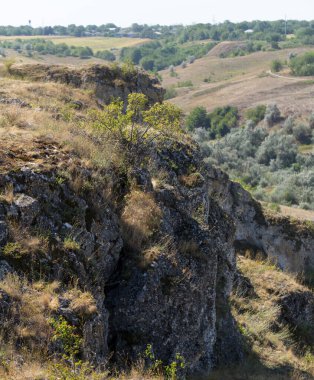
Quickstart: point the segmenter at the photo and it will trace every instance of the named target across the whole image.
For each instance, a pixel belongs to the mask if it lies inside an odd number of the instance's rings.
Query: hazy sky
[[[270,20],[282,19],[286,16],[291,19],[314,19],[314,11],[313,0],[209,0],[77,0],[2,0],[3,4],[0,15],[0,25],[16,25],[27,24],[31,19],[33,26],[54,25],[58,24],[67,25],[72,23],[85,25],[90,24],[101,24],[113,22],[121,26],[128,26],[135,22],[151,24],[189,24],[197,22],[220,22],[225,20],[236,21],[259,19]]]

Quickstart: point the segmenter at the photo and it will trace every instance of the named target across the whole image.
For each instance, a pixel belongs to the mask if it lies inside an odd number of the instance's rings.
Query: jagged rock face
[[[181,354],[187,363],[185,371],[191,374],[208,373],[217,363],[238,360],[242,354],[239,336],[228,306],[228,297],[231,290],[235,270],[234,233],[233,223],[212,198],[208,197],[208,182],[201,166],[197,150],[189,145],[173,143],[160,147],[153,152],[151,165],[147,170],[137,169],[130,172],[134,186],[152,199],[160,211],[160,224],[146,243],[145,250],[158,247],[157,252],[145,265],[139,264],[145,253],[143,249],[135,253],[129,249],[128,244],[120,230],[118,212],[104,200],[100,184],[87,192],[72,187],[71,181],[59,178],[59,171],[73,163],[72,157],[50,146],[46,149],[42,141],[38,146],[43,152],[47,166],[23,160],[23,167],[10,170],[11,162],[7,163],[6,170],[0,176],[0,186],[2,190],[11,186],[12,192],[10,201],[0,201],[0,241],[2,249],[12,239],[11,222],[19,226],[22,232],[45,231],[49,236],[49,247],[47,253],[32,260],[32,270],[28,261],[16,261],[1,254],[0,271],[0,278],[12,270],[29,277],[38,272],[48,280],[57,279],[66,284],[74,278],[78,279],[80,287],[91,292],[97,301],[97,314],[85,322],[83,328],[85,357],[97,363],[102,363],[110,352],[114,352],[114,359],[127,358],[137,360],[148,344],[152,344],[156,356],[166,363],[172,362],[177,352]],[[59,314],[75,324],[75,318],[69,310],[65,301],[61,300]],[[79,249],[63,250],[63,242],[68,235],[79,245]],[[84,178],[90,178],[91,172],[77,160],[77,169]],[[163,183],[155,184],[151,174],[163,170],[164,176]],[[40,150],[35,156],[41,156]]]
[[[124,72],[120,67],[111,67],[104,65],[97,65],[87,66],[80,69],[57,65],[47,65],[37,64],[35,65],[14,65],[11,69],[11,73],[16,76],[37,81],[49,81],[67,84],[76,87],[86,89],[90,89],[94,91],[97,98],[102,102],[109,103],[113,97],[118,97],[126,101],[128,94],[135,92],[142,93],[146,95],[150,103],[162,102],[165,91],[160,86],[158,79],[150,76],[146,73],[138,69],[134,73],[130,72]]]
[[[0,187],[2,191],[10,186],[12,192],[11,199],[0,201],[0,250],[1,254],[0,269],[0,280],[4,278],[7,273],[15,271],[22,276],[26,276],[33,281],[40,278],[49,281],[58,280],[63,284],[67,284],[72,281],[76,281],[81,288],[90,291],[96,299],[97,305],[97,314],[87,320],[83,327],[84,343],[84,353],[86,358],[98,363],[104,360],[108,352],[107,338],[109,313],[104,306],[104,289],[106,282],[113,272],[118,261],[122,245],[122,240],[119,233],[118,219],[109,208],[99,208],[96,213],[90,214],[91,199],[75,193],[69,185],[58,181],[58,173],[55,166],[48,170],[33,169],[33,163],[24,162],[25,166],[19,170],[7,171],[0,175]],[[48,236],[49,244],[42,252],[40,247],[36,247],[36,252],[32,252],[18,259],[13,256],[5,255],[1,248],[9,247],[8,242],[16,241],[19,245],[23,245],[23,241],[30,241],[34,236]],[[58,314],[63,316],[75,325],[78,322],[68,306],[61,303]],[[47,149],[44,153],[48,164],[58,160],[62,161],[65,157]],[[79,249],[72,249],[64,250],[63,243],[67,236],[79,244]],[[92,199],[96,203],[103,201],[100,194],[95,192]]]
[[[231,362],[240,358],[242,353],[239,337],[228,307],[228,297],[231,290],[235,268],[235,258],[232,246],[233,236],[233,224],[213,200],[208,197],[208,185],[203,176],[191,186],[187,179],[189,168],[193,168],[194,173],[201,169],[196,150],[189,153],[185,146],[169,146],[167,150],[160,149],[155,158],[157,169],[168,170],[168,176],[162,183],[154,186],[153,194],[162,211],[162,222],[154,246],[154,250],[158,246],[159,254],[143,269],[133,257],[132,251],[126,247],[121,257],[120,271],[116,280],[120,279],[119,285],[112,288],[107,295],[107,306],[110,310],[110,341],[112,349],[122,357],[135,359],[143,353],[147,344],[152,344],[156,357],[166,362],[174,360],[176,353],[180,353],[186,360],[188,365],[188,373],[208,373],[220,360],[220,355],[224,351],[225,358],[221,362]]]
[[[210,182],[209,191],[211,196],[216,199],[222,209],[234,220],[236,227],[235,244],[239,251],[251,250],[254,254],[261,255],[265,255],[275,261],[281,269],[293,272],[305,272],[314,270],[314,235],[313,231],[300,223],[293,223],[289,218],[269,215],[264,215],[260,204],[253,199],[250,194],[241,187],[240,184],[230,181],[227,175],[218,169],[208,168]]]

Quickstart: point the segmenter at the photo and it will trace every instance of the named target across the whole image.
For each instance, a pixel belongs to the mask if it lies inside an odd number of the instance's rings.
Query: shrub
[[[49,319],[52,327],[53,327],[53,333],[52,340],[60,343],[62,347],[64,354],[65,358],[69,359],[73,359],[80,351],[82,344],[82,338],[76,333],[76,328],[68,323],[63,317],[59,317],[58,319],[54,318]]]
[[[277,122],[278,122],[281,120],[281,116],[280,111],[277,106],[276,104],[269,104],[266,109],[265,116],[265,120],[269,126],[271,126]]]
[[[245,112],[245,116],[247,120],[251,120],[255,123],[253,124],[257,124],[264,119],[266,111],[266,106],[264,105],[259,105],[254,108],[249,109]]]
[[[105,60],[110,61],[112,62],[116,60],[116,59],[115,55],[111,52],[107,50],[103,50],[105,51],[97,51],[95,55],[95,57]]]
[[[314,75],[314,52],[308,52],[304,54],[296,57],[295,57],[290,60],[290,66],[292,74],[298,76],[310,76]]]
[[[212,138],[221,137],[229,133],[231,129],[237,126],[238,118],[238,108],[230,106],[226,106],[217,108],[209,114],[210,126],[210,130]]]
[[[271,64],[271,71],[276,72],[278,72],[282,70],[283,66],[282,62],[279,60],[273,60]]]
[[[310,127],[303,124],[299,124],[301,125],[294,126],[292,131],[293,135],[296,139],[296,140],[302,144],[311,144],[312,138],[312,131]]]

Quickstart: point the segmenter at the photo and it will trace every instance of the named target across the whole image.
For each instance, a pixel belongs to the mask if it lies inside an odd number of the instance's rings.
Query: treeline
[[[198,40],[211,39],[218,41],[231,40],[241,40],[246,39],[248,35],[253,35],[255,40],[261,40],[276,41],[285,40],[286,35],[295,34],[299,37],[302,38],[306,36],[313,36],[314,28],[314,22],[310,21],[287,20],[267,21],[258,21],[234,23],[228,21],[215,25],[211,24],[198,24],[186,27],[178,32],[178,41],[182,43]]]
[[[157,39],[175,36],[178,43],[184,43],[190,41],[212,39],[216,41],[231,40],[244,40],[248,35],[248,31],[252,31],[255,40],[275,40],[279,41],[285,39],[286,34],[294,34],[306,43],[313,43],[314,39],[314,22],[310,21],[287,20],[267,21],[257,21],[234,23],[227,21],[217,24],[198,24],[189,26],[177,25],[151,25],[134,23],[130,27],[122,28],[112,23],[98,25],[89,25],[85,26],[72,24],[67,26],[62,26],[58,25],[54,26],[38,27],[34,28],[30,25],[26,25],[17,27],[11,26],[0,26],[0,35],[7,36],[36,35],[65,35],[81,37],[93,35],[114,36],[118,34],[124,35],[130,34],[135,37],[153,38]]]
[[[185,46],[173,42],[153,41],[152,42],[146,43],[141,46],[130,48],[123,48],[121,51],[121,59],[124,61],[130,61],[134,64],[138,65],[139,64],[146,70],[153,71],[157,71],[171,66],[175,66],[186,63],[193,63],[195,59],[203,56],[209,52],[213,47],[216,44],[212,42]]]
[[[9,40],[0,42],[0,49],[13,49],[19,53],[23,53],[27,55],[27,56],[31,56],[35,53],[42,55],[52,54],[61,57],[72,56],[82,58],[89,58],[93,56],[102,59],[109,61],[113,61],[116,59],[115,55],[111,52],[107,50],[102,51],[98,51],[94,54],[93,50],[89,47],[71,46],[64,43],[56,44],[49,40],[47,40],[41,38],[33,39],[22,40],[24,39]]]
[[[164,26],[158,25],[150,26],[146,24],[140,25],[135,23],[126,28],[122,28],[112,23],[107,23],[99,26],[95,25],[89,25],[85,26],[72,24],[67,26],[55,25],[57,26],[35,27],[35,28],[30,25],[25,25],[16,27],[14,26],[0,26],[0,35],[5,36],[40,36],[57,35],[78,37],[89,36],[121,37],[126,36],[142,38],[157,38],[162,37],[162,38],[171,36],[177,33],[183,26]]]

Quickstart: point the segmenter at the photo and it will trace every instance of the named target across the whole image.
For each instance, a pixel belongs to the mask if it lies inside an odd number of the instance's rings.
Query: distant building
[[[254,30],[250,29],[246,30],[245,29],[244,33],[249,34],[254,33]]]

